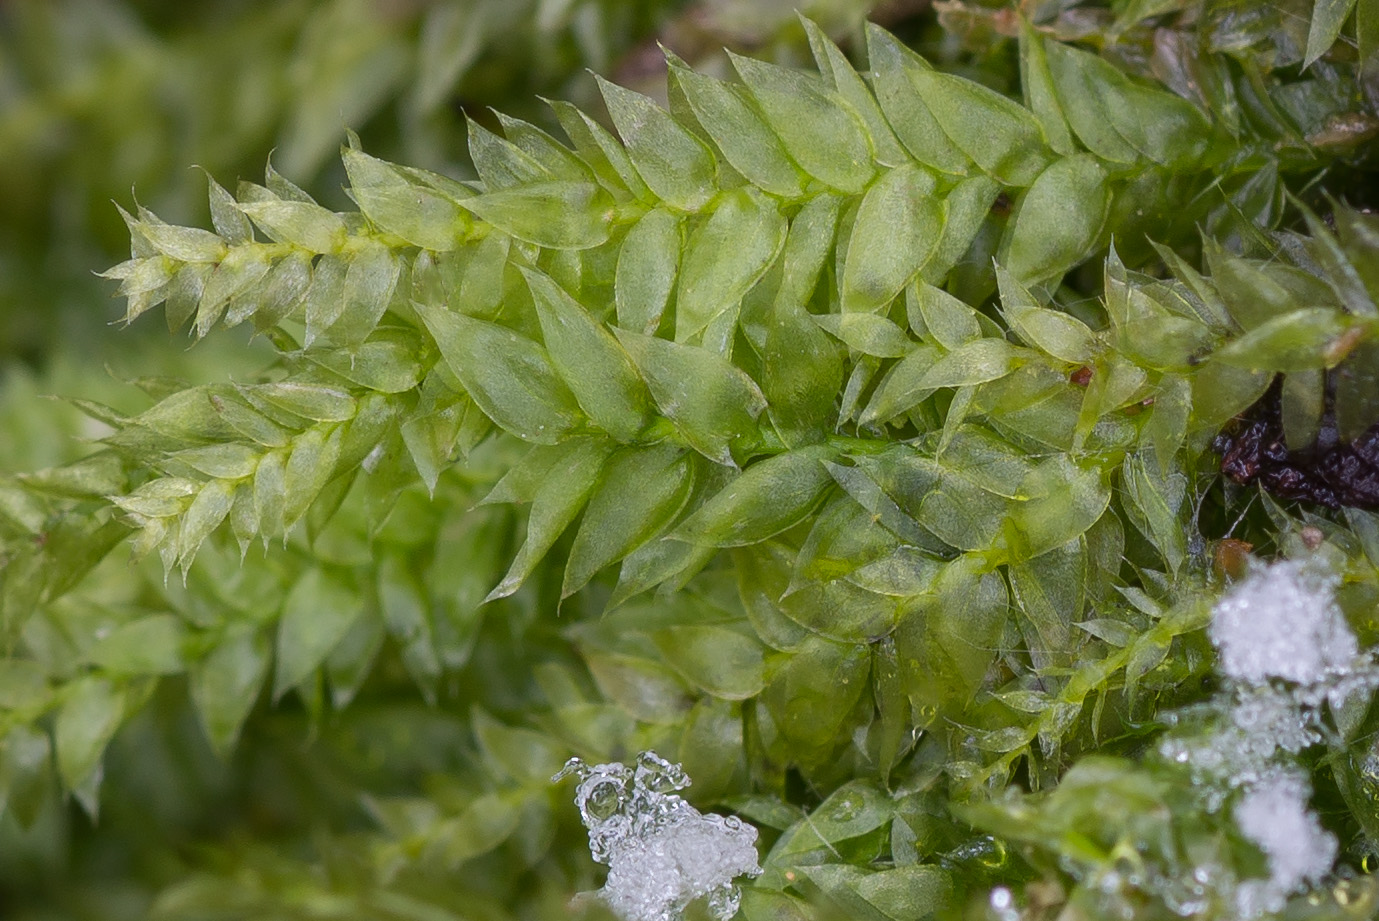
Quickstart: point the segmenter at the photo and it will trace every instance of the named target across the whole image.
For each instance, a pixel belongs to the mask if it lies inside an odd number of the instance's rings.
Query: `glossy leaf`
[[[689,683],[716,698],[727,700],[742,700],[755,696],[764,686],[764,668],[762,647],[756,640],[728,628],[708,625],[669,626],[653,635],[656,646],[666,661]]]
[[[657,405],[665,416],[673,421],[689,443],[698,451],[717,463],[732,464],[731,446],[735,441],[753,436],[757,430],[755,421],[765,407],[765,400],[754,381],[719,355],[701,348],[618,330],[616,334],[639,368]]]
[[[799,197],[804,190],[799,170],[789,158],[777,137],[765,124],[737,87],[679,66],[671,66],[670,78],[680,88],[699,122],[734,169],[763,191],[788,198]]]
[[[836,94],[826,90],[817,77],[730,53],[733,65],[762,111],[766,120],[793,160],[807,173],[833,188],[854,193],[861,191],[874,173],[870,140],[860,119]]]
[[[1057,280],[1069,269],[1088,257],[1099,242],[1110,199],[1106,174],[1094,157],[1084,154],[1058,159],[1038,176],[1021,199],[1010,226],[1008,241],[1003,248],[1004,268],[1026,284]]]
[[[562,597],[568,597],[588,583],[598,571],[622,558],[663,531],[687,500],[692,479],[690,455],[671,444],[642,448],[626,448],[610,457],[602,473],[599,487],[590,500],[570,552],[561,591]]]
[[[786,234],[786,223],[772,202],[763,197],[746,192],[726,193],[717,203],[712,214],[689,238],[680,270],[676,295],[676,342],[685,342],[702,332],[722,314],[734,308],[780,253]]]
[[[417,304],[415,308],[435,340],[446,363],[481,409],[500,427],[528,441],[551,444],[578,425],[580,415],[576,401],[559,378],[546,351],[539,344],[507,328],[450,311]]]
[[[647,97],[598,78],[598,83],[613,122],[626,145],[627,153],[641,178],[657,198],[682,211],[697,211],[708,203],[713,194],[716,169],[713,156],[698,139],[674,121],[670,115]]]
[[[556,249],[585,249],[603,244],[609,236],[612,202],[598,186],[590,183],[551,181],[527,184],[509,189],[490,192],[463,200],[460,205],[512,237],[540,246]]]
[[[842,282],[842,306],[844,311],[873,312],[884,308],[916,274],[935,248],[943,228],[944,208],[935,194],[935,180],[931,174],[919,167],[907,166],[888,171],[868,189],[859,206],[849,240]]]
[[[814,507],[832,480],[823,462],[835,453],[830,447],[818,446],[795,450],[753,464],[721,491],[710,498],[673,531],[672,538],[698,544],[721,547],[743,546],[764,540],[802,521]]]
[[[615,337],[584,308],[548,277],[530,269],[523,272],[535,301],[547,352],[552,363],[591,422],[620,441],[631,441],[646,425],[650,418],[651,401],[633,363]]]
[[[618,324],[622,328],[649,335],[654,335],[675,287],[682,247],[680,220],[669,211],[658,208],[649,211],[628,231],[618,255],[615,284],[615,299]]]

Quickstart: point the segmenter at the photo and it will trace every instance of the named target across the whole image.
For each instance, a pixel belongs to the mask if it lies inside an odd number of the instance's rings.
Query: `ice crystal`
[[[1216,604],[1210,629],[1211,639],[1220,651],[1220,666],[1223,672],[1236,680],[1258,685],[1274,678],[1310,685],[1347,672],[1358,654],[1357,643],[1334,599],[1336,576],[1319,561],[1282,561],[1252,573]]]
[[[1311,788],[1305,777],[1296,772],[1280,771],[1249,788],[1235,808],[1236,823],[1242,833],[1259,847],[1267,857],[1270,876],[1265,880],[1246,880],[1237,891],[1237,907],[1242,917],[1251,918],[1282,910],[1287,896],[1309,884],[1316,884],[1330,871],[1337,852],[1337,842],[1333,835],[1322,828],[1317,817],[1307,806]]]
[[[587,828],[593,860],[610,866],[606,884],[595,895],[626,921],[675,921],[690,902],[705,896],[712,915],[724,921],[737,912],[741,896],[732,880],[741,875],[758,876],[761,872],[755,847],[757,830],[734,817],[702,814],[674,792],[686,788],[691,781],[678,764],[672,764],[650,751],[639,754],[634,768],[616,762],[591,766],[573,757],[552,780],[557,781],[572,774],[580,778],[574,798]]]
[[[1209,634],[1219,653],[1219,667],[1230,681],[1228,693],[1219,702],[1224,719],[1216,731],[1195,739],[1167,738],[1160,751],[1175,762],[1189,764],[1196,779],[1209,782],[1208,804],[1214,809],[1230,795],[1238,796],[1233,814],[1241,834],[1256,845],[1267,858],[1268,878],[1241,881],[1233,891],[1239,917],[1251,919],[1282,910],[1289,896],[1319,882],[1331,870],[1338,849],[1335,837],[1324,829],[1308,805],[1312,787],[1294,759],[1303,749],[1322,741],[1321,705],[1328,700],[1334,707],[1352,695],[1371,692],[1377,683],[1374,665],[1359,655],[1358,644],[1334,598],[1338,577],[1318,558],[1278,562],[1253,572],[1215,605]]]

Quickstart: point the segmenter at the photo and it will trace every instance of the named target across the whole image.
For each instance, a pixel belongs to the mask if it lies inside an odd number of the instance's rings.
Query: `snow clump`
[[[755,847],[758,830],[736,818],[702,814],[673,792],[687,787],[691,781],[678,764],[672,764],[650,751],[639,754],[634,769],[617,762],[589,766],[577,758],[570,759],[552,781],[574,774],[580,778],[574,797],[589,835],[591,853],[595,861],[610,866],[605,886],[593,894],[626,921],[677,921],[686,905],[703,895],[713,916],[726,921],[737,912],[741,896],[732,880],[739,875],[758,876],[761,872]]]
[[[1273,677],[1309,686],[1348,672],[1358,653],[1358,644],[1333,597],[1338,577],[1320,561],[1309,559],[1283,561],[1253,572],[1229,592],[1215,607],[1209,635],[1220,652],[1220,667],[1231,679],[1259,686]]]

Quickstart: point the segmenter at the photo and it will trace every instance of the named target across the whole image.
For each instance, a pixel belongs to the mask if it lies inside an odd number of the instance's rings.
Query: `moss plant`
[[[1366,655],[1379,640],[1379,516],[1359,508],[1300,503],[1221,477],[1218,437],[1276,387],[1272,450],[1310,464],[1321,440],[1357,445],[1340,477],[1378,474],[1361,447],[1379,416],[1379,222],[1365,207],[1376,129],[1372,2],[1308,7],[1147,2],[1092,8],[939,6],[947,40],[907,42],[868,24],[848,57],[814,22],[802,21],[815,66],[805,71],[738,54],[713,75],[668,54],[668,107],[599,77],[606,116],[551,102],[563,138],[512,116],[467,127],[473,181],[375,157],[351,134],[341,154],[350,208],[327,207],[270,166],[263,183],[209,184],[209,227],[171,225],[141,206],[126,214],[132,257],[105,272],[125,299],[127,324],[154,310],[206,347],[246,324],[273,349],[252,374],[133,381],[142,396],[75,401],[97,443],[78,461],[0,479],[0,793],[17,823],[34,822],[54,787],[109,824],[92,846],[124,851],[135,899],[157,918],[521,918],[565,915],[572,893],[599,887],[572,804],[549,781],[568,757],[610,763],[651,749],[685,767],[688,799],[757,827],[764,873],[743,886],[743,918],[972,918],[1369,917],[1379,896],[1364,871],[1379,847],[1371,681],[1327,687],[1292,710],[1307,744],[1278,744],[1279,776],[1208,789],[1165,741],[1240,723],[1239,701],[1289,685],[1286,669],[1251,683],[1217,667],[1212,606],[1259,558],[1298,557],[1330,574],[1296,596]],[[1281,845],[1260,827],[1272,804],[1340,855],[1332,865],[1282,871]]]

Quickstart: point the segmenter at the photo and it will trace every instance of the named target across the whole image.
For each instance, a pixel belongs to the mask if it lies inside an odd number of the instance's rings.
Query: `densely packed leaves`
[[[167,224],[142,206],[127,216],[132,258],[105,272],[126,299],[126,324],[161,305],[169,326],[206,340],[247,321],[274,349],[270,366],[237,382],[138,381],[148,398],[138,410],[77,402],[101,428],[97,449],[74,463],[0,481],[0,620],[7,642],[0,777],[21,820],[54,779],[95,814],[107,763],[150,707],[192,712],[214,751],[237,759],[242,735],[304,720],[332,746],[350,747],[349,721],[414,686],[464,754],[438,767],[402,764],[398,774],[439,773],[427,795],[393,779],[367,800],[371,829],[322,842],[322,873],[242,843],[222,874],[212,861],[164,891],[153,910],[164,919],[311,911],[326,917],[453,917],[477,904],[556,911],[590,869],[552,845],[569,828],[545,781],[568,753],[600,762],[652,747],[685,763],[697,801],[725,805],[772,833],[763,876],[745,896],[746,918],[805,916],[821,900],[852,916],[901,918],[960,911],[996,883],[1046,877],[1022,905],[1104,905],[1091,890],[1128,846],[1147,862],[1182,859],[1145,845],[1194,822],[1200,805],[1174,787],[1171,769],[1133,760],[1171,708],[1198,700],[1212,664],[1202,630],[1240,539],[1325,543],[1346,560],[1352,622],[1371,621],[1375,527],[1363,512],[1298,524],[1274,504],[1266,527],[1234,489],[1217,490],[1209,443],[1280,375],[1288,448],[1311,444],[1330,409],[1347,438],[1373,423],[1378,237],[1372,216],[1305,187],[1319,169],[1347,166],[1332,147],[1249,126],[1239,112],[1063,40],[1066,23],[1011,19],[1023,99],[935,66],[882,28],[868,25],[861,73],[817,26],[804,22],[817,74],[733,55],[731,81],[670,61],[669,108],[606,80],[599,83],[617,137],[571,104],[552,104],[569,146],[530,123],[503,117],[502,135],[470,123],[473,182],[377,159],[352,136],[342,155],[353,210],[333,212],[270,167],[263,184],[210,185],[211,230]],[[1359,735],[1327,752],[1361,849],[1376,825]],[[1209,48],[1194,60],[1236,94],[1249,82]],[[1259,84],[1248,119],[1275,111],[1285,87]],[[1073,831],[1114,804],[1095,848]],[[1335,85],[1358,79],[1326,60],[1309,62]],[[1244,865],[1250,845],[1217,839]]]

